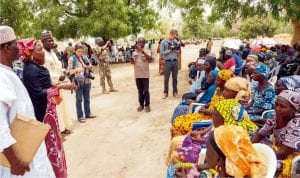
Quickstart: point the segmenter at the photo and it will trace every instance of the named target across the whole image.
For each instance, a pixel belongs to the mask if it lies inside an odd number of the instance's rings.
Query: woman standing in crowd
[[[76,102],[77,118],[80,123],[86,123],[85,118],[95,118],[96,116],[90,112],[90,99],[91,81],[88,77],[89,74],[90,76],[90,70],[92,70],[92,66],[88,60],[83,54],[83,48],[82,44],[76,44],[75,47],[75,54],[73,54],[69,60],[69,72],[72,77],[72,79],[76,84],[78,88],[76,90]],[[82,108],[82,97],[84,100],[84,107],[85,117],[84,119]]]
[[[278,160],[277,169],[278,173],[280,174],[279,177],[291,177],[291,169],[292,159],[298,155],[300,155],[300,127],[299,123],[300,119],[299,112],[300,114],[300,93],[291,91],[283,90],[277,97],[275,105],[275,112],[276,114],[269,118],[265,124],[253,138],[251,142],[257,143],[265,137],[273,134],[275,138],[275,143],[273,147],[275,151]]]
[[[61,101],[59,93],[59,89],[65,89],[72,90],[75,86],[68,84],[60,83],[53,85],[51,82],[50,73],[46,68],[42,66],[45,61],[45,54],[43,50],[42,44],[34,39],[27,39],[25,40],[21,40],[17,43],[20,49],[21,56],[23,56],[24,66],[23,77],[24,75],[24,84],[29,94],[33,104],[35,113],[37,120],[38,120],[51,126],[50,130],[45,138],[45,141],[49,159],[51,163],[56,176],[62,178],[67,177],[67,169],[64,151],[61,139],[60,138],[60,133],[57,115],[56,111],[56,107]]]
[[[253,120],[257,120],[261,119],[262,113],[267,110],[270,110],[274,108],[275,98],[275,91],[273,86],[267,81],[269,74],[270,70],[268,68],[265,64],[260,63],[256,68],[254,72],[252,73],[251,78],[253,78],[253,80],[257,81],[257,85],[253,86],[252,96],[251,97],[252,101],[248,104],[246,106],[247,111],[252,121]]]

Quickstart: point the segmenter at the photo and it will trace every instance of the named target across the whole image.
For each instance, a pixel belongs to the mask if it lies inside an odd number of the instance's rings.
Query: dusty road
[[[107,95],[100,94],[101,89],[99,83],[99,77],[94,81],[92,91],[91,102],[92,110],[98,117],[83,124],[74,123],[73,133],[66,137],[64,144],[68,166],[69,177],[99,177],[134,178],[147,177],[152,178],[165,177],[166,169],[165,160],[169,145],[169,141],[170,137],[169,132],[170,125],[169,121],[175,107],[179,102],[179,98],[170,97],[164,100],[162,99],[163,87],[163,77],[158,74],[158,62],[157,60],[149,66],[151,71],[150,86],[151,104],[152,112],[148,113],[143,112],[139,113],[135,110],[138,106],[137,91],[133,75],[133,66],[130,64],[120,64],[112,66],[113,83],[120,92]],[[195,60],[198,54],[199,46],[192,45],[183,48],[183,68],[179,73],[178,82],[179,93],[182,94],[188,90],[189,85],[187,81],[187,63],[192,60]]]

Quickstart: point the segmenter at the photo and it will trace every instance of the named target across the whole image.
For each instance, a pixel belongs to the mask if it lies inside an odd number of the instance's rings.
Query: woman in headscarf
[[[52,165],[52,167],[56,176],[62,178],[67,177],[67,169],[64,151],[60,136],[60,132],[59,127],[56,109],[56,105],[60,103],[61,99],[59,93],[59,89],[67,89],[72,90],[75,86],[69,84],[59,83],[55,85],[52,84],[49,72],[46,68],[42,66],[45,61],[44,57],[45,55],[43,49],[42,44],[34,39],[27,39],[18,41],[18,45],[20,50],[20,55],[24,63],[23,78],[24,76],[24,84],[29,94],[33,104],[36,118],[39,121],[49,125],[51,127],[48,133],[45,138],[46,147],[49,159]]]
[[[198,103],[207,104],[210,102],[214,94],[216,87],[215,81],[216,81],[218,70],[212,70],[208,75],[206,79],[207,88],[203,94],[198,102]],[[186,101],[182,101],[175,109],[173,115],[171,119],[171,123],[173,123],[173,122],[177,117],[188,113],[189,105],[190,103],[195,102],[192,100],[188,100]]]
[[[250,119],[247,113],[243,107],[240,103],[233,99],[227,99],[221,101],[215,105],[213,112],[213,125],[215,129],[223,125],[231,125],[240,126],[245,132],[248,136],[251,132],[255,132],[258,128]],[[204,143],[207,139],[209,134],[214,128],[210,126],[203,130],[197,131],[193,131],[192,133],[185,137],[184,143],[188,141],[191,142],[195,142],[196,145],[200,145],[198,147],[196,146],[184,149],[185,153],[190,149],[195,148],[196,149],[192,150],[199,154],[192,157],[192,160],[197,160],[202,147]],[[191,158],[179,152],[180,150],[182,153],[182,148],[178,147],[176,152],[172,152],[168,163],[173,164],[177,162],[186,162],[187,160],[191,160]],[[195,167],[200,171],[210,168],[205,164]],[[185,147],[183,143],[181,147]],[[200,151],[199,149],[200,146]]]
[[[274,88],[268,81],[269,72],[270,72],[269,68],[264,64],[260,63],[252,74],[251,77],[253,80],[257,81],[257,85],[252,87],[252,94],[251,98],[252,100],[246,107],[248,113],[251,119],[252,120],[257,121],[261,119],[261,117],[262,113],[266,110],[270,110],[274,108],[275,98],[275,92]]]
[[[276,82],[275,87],[276,94],[279,95],[283,90],[298,91],[300,90],[300,76],[298,75],[293,75],[295,76],[283,77],[281,78]]]
[[[220,177],[231,177],[229,176],[238,177],[247,177],[260,178],[266,176],[266,167],[263,163],[258,154],[255,150],[246,131],[242,127],[231,125],[224,125],[217,128],[212,132],[206,142],[207,149],[206,154],[206,160],[209,168],[216,169]]]
[[[197,102],[206,104],[210,102],[216,88],[214,84],[217,77],[218,72],[219,71],[215,69],[216,67],[216,61],[214,57],[210,56],[206,56],[205,59],[204,65],[205,75],[206,75],[202,81],[201,86],[202,87],[195,91],[195,96],[197,97],[200,93],[203,94],[199,101]],[[186,97],[190,99],[184,99],[175,109],[173,113],[173,115],[171,119],[171,123],[179,116],[183,115],[188,113],[189,105],[190,103],[194,102],[195,97],[194,96],[192,100],[188,97]],[[210,76],[210,80],[208,79]]]
[[[291,177],[291,168],[292,160],[295,156],[300,155],[300,127],[299,123],[300,119],[299,112],[300,114],[300,93],[286,90],[283,90],[277,97],[275,105],[275,115],[269,118],[265,124],[252,139],[252,142],[256,143],[264,138],[273,134],[275,141],[273,148],[275,151],[278,160],[277,169],[280,174],[279,177]]]
[[[201,109],[199,113],[195,113],[183,115],[176,118],[172,124],[171,133],[172,137],[174,137],[180,135],[184,135],[191,131],[194,122],[211,119],[212,117],[212,111],[215,105],[215,104],[224,99],[222,92],[223,92],[225,83],[235,75],[230,71],[228,70],[221,70],[218,74],[216,81],[216,86],[217,88],[212,98],[211,102]]]

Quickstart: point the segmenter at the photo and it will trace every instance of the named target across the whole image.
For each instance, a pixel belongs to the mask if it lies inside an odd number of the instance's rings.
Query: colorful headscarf
[[[249,61],[256,61],[257,62],[258,61],[258,57],[255,55],[248,55],[246,60]]]
[[[237,94],[235,100],[238,101],[242,100],[243,99],[249,99],[251,95],[251,90],[250,86],[249,81],[244,78],[240,77],[235,77],[230,79],[225,83],[225,87],[233,91],[237,92]]]
[[[300,76],[298,75],[293,75],[295,76],[283,77],[280,79],[287,88],[287,89],[291,91],[296,91],[294,90],[300,88]]]
[[[246,131],[242,128],[237,126],[229,125],[224,125],[214,129],[213,133],[215,142],[226,158],[225,165],[226,169],[226,173],[232,176],[237,177],[242,177],[247,176],[255,178],[265,177],[267,171],[267,167],[263,163],[258,154],[251,143],[250,138]]]
[[[267,79],[269,75],[270,71],[269,67],[266,65],[262,63],[259,63],[255,70],[257,72],[262,75]]]
[[[291,91],[287,90],[284,90],[278,95],[284,98],[288,101],[289,101],[290,104],[293,105],[297,112],[299,112],[300,110],[300,93],[298,92]]]
[[[233,99],[226,99],[228,100],[223,100],[216,104],[215,106],[215,110],[223,117],[224,121],[224,125],[235,125],[243,127],[243,128],[249,132],[250,131],[255,131],[258,129],[257,125],[252,122],[249,117],[246,111],[242,105],[237,101]]]
[[[33,38],[30,38],[26,39],[18,40],[17,44],[19,49],[19,53],[21,61],[28,60],[29,58],[32,54],[34,50],[36,44],[36,40]]]
[[[225,70],[220,70],[218,74],[218,76],[221,80],[226,81],[227,81],[232,78],[234,77],[234,75],[232,71],[228,70],[223,69]]]

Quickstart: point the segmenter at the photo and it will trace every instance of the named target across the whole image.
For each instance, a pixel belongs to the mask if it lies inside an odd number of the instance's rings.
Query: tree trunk
[[[300,22],[298,21],[293,21],[293,29],[294,27],[293,36],[291,42],[292,45],[296,44],[300,45]]]

